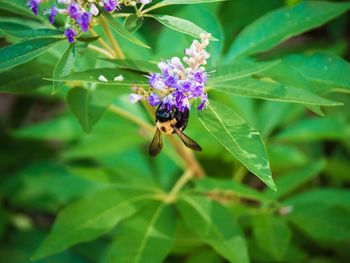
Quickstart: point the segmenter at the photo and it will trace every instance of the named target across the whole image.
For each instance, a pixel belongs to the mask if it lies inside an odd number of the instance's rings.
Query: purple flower
[[[116,0],[104,0],[103,3],[104,3],[104,7],[105,11],[110,12],[114,11],[116,9],[117,5],[118,4]]]
[[[77,19],[82,16],[82,11],[80,9],[78,4],[74,2],[72,2],[68,7],[68,13],[72,18],[76,20]]]
[[[149,104],[154,107],[154,106],[158,106],[156,105],[160,104],[161,101],[160,96],[159,96],[153,92],[149,95],[148,100]]]
[[[194,98],[198,97],[202,95],[204,91],[204,87],[200,85],[197,85],[193,87],[191,91],[191,94],[193,98]]]
[[[67,28],[64,33],[67,38],[69,43],[73,43],[74,42],[74,38],[76,35],[76,33],[74,29],[72,28]]]
[[[163,76],[164,78],[164,82],[166,86],[176,88],[177,86],[178,77],[177,76],[169,75],[165,75]]]
[[[197,82],[201,83],[202,84],[206,84],[204,83],[208,80],[207,79],[206,73],[204,73],[200,70],[196,71],[193,75],[193,79]]]
[[[208,100],[208,96],[207,94],[203,94],[201,97],[201,103],[198,107],[198,110],[202,111],[203,109],[206,105]]]
[[[163,107],[167,109],[167,110],[171,110],[175,104],[175,102],[173,97],[170,93],[169,95],[163,98],[162,108]]]
[[[78,25],[80,25],[82,31],[84,32],[88,31],[89,25],[89,24],[91,20],[92,15],[90,13],[86,12],[84,14],[79,17],[76,21]]]
[[[41,4],[42,0],[29,0],[28,3],[28,5],[31,11],[36,15],[38,15],[38,7],[40,2]]]
[[[49,19],[49,20],[52,25],[54,22],[55,15],[56,17],[58,13],[56,5],[54,4],[51,9],[51,10],[46,11],[45,14],[50,14]]]
[[[188,92],[190,91],[192,87],[192,83],[191,82],[187,80],[187,81],[180,82],[182,83],[179,85],[180,90],[183,92]]]

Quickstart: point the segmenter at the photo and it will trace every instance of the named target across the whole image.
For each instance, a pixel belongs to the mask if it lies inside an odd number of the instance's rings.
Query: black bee
[[[161,135],[163,133],[168,134],[172,134],[176,133],[185,145],[189,148],[196,151],[203,151],[200,145],[183,133],[187,125],[189,117],[189,111],[186,107],[186,110],[182,112],[178,108],[174,107],[170,110],[164,108],[161,103],[156,112],[156,123],[157,129],[154,136],[149,148],[149,153],[151,156],[155,156],[160,153],[163,146],[163,143]]]

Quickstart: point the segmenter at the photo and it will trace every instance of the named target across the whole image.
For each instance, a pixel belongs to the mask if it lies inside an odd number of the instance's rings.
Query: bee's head
[[[175,107],[172,107],[170,110],[165,107],[162,107],[162,105],[160,105],[157,110],[156,113],[156,120],[158,120],[162,122],[168,121],[173,119],[174,117],[174,115],[177,110]]]

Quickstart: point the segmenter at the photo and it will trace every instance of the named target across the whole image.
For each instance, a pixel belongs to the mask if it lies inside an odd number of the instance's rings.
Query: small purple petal
[[[80,25],[82,31],[84,32],[88,31],[89,25],[89,24],[91,20],[92,15],[90,13],[86,12],[84,14],[79,17],[76,21],[78,25]]]
[[[76,20],[82,16],[82,11],[80,9],[78,4],[74,2],[72,2],[68,7],[68,13],[72,18]]]
[[[156,94],[153,92],[149,95],[148,100],[149,104],[154,107],[158,105],[159,103],[160,105],[161,99],[160,101],[160,96]]]
[[[36,15],[38,15],[38,8],[39,4],[43,1],[41,0],[29,0],[28,3],[28,5],[31,11]]]
[[[74,29],[73,28],[70,28],[66,29],[64,33],[67,38],[69,43],[73,43],[75,39],[74,38],[76,35],[76,33]]]
[[[56,5],[53,5],[51,11],[50,10],[50,15],[49,20],[52,25],[54,23],[54,19],[58,12],[57,13],[57,9]]]
[[[203,109],[206,105],[208,101],[208,97],[207,94],[203,94],[201,97],[201,103],[198,107],[198,110],[200,111],[204,110]]]
[[[103,3],[104,3],[104,7],[105,11],[110,12],[114,11],[116,8],[118,4],[119,3],[115,0],[104,0]]]

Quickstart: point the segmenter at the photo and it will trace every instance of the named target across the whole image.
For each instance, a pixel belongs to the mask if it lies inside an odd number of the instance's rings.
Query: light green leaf
[[[26,41],[8,46],[4,47],[0,49],[0,55],[1,59],[0,64],[0,71],[19,65],[31,60],[36,57],[40,55],[49,48],[55,44],[64,38],[40,38]]]
[[[281,261],[287,252],[291,239],[292,234],[290,229],[286,223],[283,219],[272,215],[260,215],[253,218],[252,226],[253,230],[253,236],[258,246],[265,252],[271,255],[275,260]]]
[[[304,1],[292,7],[284,7],[273,11],[265,15],[254,22],[244,29],[236,38],[228,53],[228,61],[235,59],[238,57],[250,55],[255,53],[265,51],[275,46],[289,38],[311,29],[317,27],[338,16],[346,12],[350,7],[350,3],[338,3],[322,1]]]
[[[265,192],[265,196],[276,199],[289,194],[310,180],[318,175],[324,169],[326,164],[324,160],[320,160],[312,163],[307,166],[297,170],[289,172],[286,174],[279,176],[276,180],[276,184],[279,191],[270,191],[268,188]]]
[[[190,4],[210,3],[214,2],[227,1],[225,0],[164,0],[152,6],[144,11],[144,12],[148,12],[152,10],[160,8],[165,6],[172,5]]]
[[[276,191],[276,187],[272,178],[269,161],[264,144],[259,133],[247,125],[240,115],[228,107],[211,100],[207,110],[204,110],[199,113],[199,118],[204,127],[236,158],[246,166],[248,170],[255,174],[257,176],[267,185]]]
[[[265,196],[260,193],[252,188],[243,185],[236,182],[231,179],[219,179],[207,177],[197,181],[196,184],[195,191],[201,191],[219,193],[219,194],[228,195],[228,194],[239,197],[258,201],[269,200]]]
[[[73,43],[69,45],[67,49],[62,56],[58,61],[55,66],[53,73],[53,79],[55,79],[66,76],[67,75],[72,71],[77,54],[77,50],[76,43]],[[53,85],[53,94],[57,92],[58,88],[62,85],[62,82],[55,82],[54,80]]]
[[[175,232],[175,215],[172,207],[166,204],[157,202],[150,202],[138,215],[124,222],[120,227],[120,231],[117,232],[116,237],[114,241],[109,248],[102,263],[112,263],[116,262],[121,263],[127,263],[131,262],[138,263],[162,263],[171,250]]]
[[[107,12],[102,8],[98,5],[97,5],[99,9],[100,12],[103,16],[108,22],[111,26],[117,33],[131,42],[132,42],[138,45],[146,48],[150,48],[149,46],[145,44],[133,35],[115,20],[112,15]]]
[[[135,14],[131,14],[124,20],[124,24],[123,25],[125,29],[126,29],[131,33],[137,31],[142,25],[143,21],[143,17],[139,17],[139,16]]]
[[[312,190],[286,200],[286,205],[290,206],[292,209],[287,218],[303,232],[310,237],[319,242],[350,242],[350,223],[349,219],[350,215],[350,191],[339,189],[319,189],[315,190]]]
[[[200,34],[204,33],[208,33],[206,31],[195,24],[188,20],[172,16],[166,15],[149,15],[149,17],[151,17],[155,19],[164,25],[174,30],[187,34],[196,38],[200,38]],[[214,37],[211,37],[211,40],[215,41],[219,40]]]
[[[315,89],[320,92],[338,91],[341,92],[350,92],[350,63],[337,56],[331,54],[321,53],[317,53],[310,55],[292,55],[288,56],[283,59],[287,64],[291,66],[307,79],[308,82],[313,84]],[[343,74],[339,74],[340,71]]]
[[[42,78],[49,77],[52,73],[53,69],[51,65],[42,64],[35,61],[33,61],[28,63],[15,67],[7,71],[0,73],[0,84],[1,82],[0,90],[1,92],[18,93],[26,93],[38,88],[42,86],[50,84],[48,81]]]
[[[67,102],[70,108],[74,114],[77,118],[81,126],[86,133],[90,133],[93,125],[97,122],[103,113],[105,108],[92,104],[91,101],[92,92],[84,88],[80,87],[76,87],[69,90],[67,97]]]
[[[242,232],[234,217],[230,213],[229,211],[217,203],[202,196],[189,196],[187,195],[180,198],[177,204],[178,209],[187,226],[194,231],[196,235],[206,243],[215,249],[218,253],[231,262],[236,263],[248,263],[249,261],[246,243]]]
[[[223,259],[214,251],[206,247],[196,251],[192,252],[189,257],[188,257],[184,263],[222,263],[223,261]]]
[[[67,76],[58,78],[53,80],[54,81],[63,82],[61,81],[70,82],[80,82],[95,83],[100,85],[117,86],[135,85],[148,86],[148,78],[142,74],[131,71],[126,69],[106,68],[95,68],[97,69],[92,69],[80,72],[75,72]],[[124,79],[121,80],[115,80],[115,78],[120,76]]]
[[[135,70],[133,71],[139,71],[145,73],[155,72],[159,71],[159,69],[157,65],[157,62],[144,60],[123,59],[122,59],[102,59],[104,60],[112,63],[118,65],[119,68]]]
[[[301,121],[291,125],[276,136],[276,140],[283,141],[301,142],[305,142],[325,140],[340,140],[344,139],[349,138],[350,134],[350,130],[348,129],[347,124],[344,118],[332,116],[327,116],[325,117],[318,117],[307,119],[301,120]]]
[[[59,252],[78,243],[92,240],[111,230],[121,221],[136,213],[140,205],[147,197],[142,191],[124,191],[114,188],[97,192],[66,207],[61,211],[57,218],[51,231],[44,241],[35,253],[32,259],[36,260]]]
[[[279,61],[273,61],[275,62],[262,63],[245,62],[222,66],[211,69],[216,71],[214,72],[208,82],[208,86],[216,90],[235,95],[271,100],[306,104],[309,105],[318,105],[331,106],[342,105],[342,104],[325,99],[305,89],[292,86],[284,85],[279,79],[272,77],[268,74],[268,70],[272,68],[272,66],[278,66]]]

